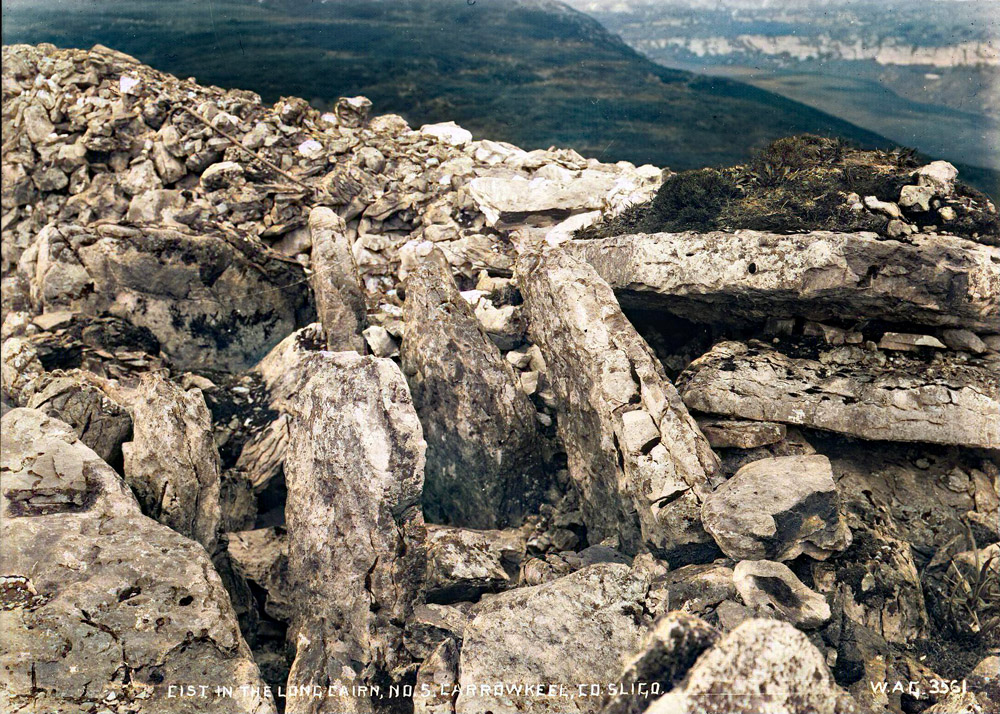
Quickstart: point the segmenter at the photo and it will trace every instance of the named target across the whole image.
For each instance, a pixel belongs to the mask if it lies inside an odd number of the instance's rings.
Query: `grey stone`
[[[903,351],[915,351],[921,348],[945,349],[945,345],[934,336],[917,334],[890,332],[886,332],[881,338],[878,344],[879,349]]]
[[[326,334],[327,348],[332,351],[352,350],[363,352],[364,344],[361,333],[366,324],[366,304],[343,219],[328,207],[315,207],[309,213],[309,228],[312,244],[311,258],[312,268],[311,282],[314,292],[318,316]]]
[[[544,356],[546,378],[555,396],[559,434],[567,452],[570,475],[579,490],[585,523],[592,542],[617,534],[626,553],[635,554],[643,543],[661,555],[702,552],[711,542],[701,527],[699,509],[710,476],[715,474],[719,463],[652,352],[623,314],[609,286],[588,265],[557,249],[545,251],[525,250],[517,261],[517,279],[524,301],[531,339]],[[650,446],[652,435],[638,434],[642,449],[631,450],[626,433],[625,414],[641,409],[656,426],[660,443]],[[628,423],[649,425],[645,416],[631,415]]]
[[[613,287],[625,307],[662,308],[697,321],[802,317],[818,321],[875,318],[918,324],[964,327],[975,330],[990,330],[1000,318],[1000,285],[995,278],[1000,249],[945,235],[917,234],[902,242],[882,239],[871,233],[840,233],[818,232],[784,235],[742,230],[725,232],[636,235],[567,243],[567,249],[592,264],[599,274]]]
[[[786,437],[787,431],[786,425],[772,422],[732,420],[717,420],[701,419],[699,423],[699,427],[713,448],[728,448],[751,449],[776,443],[782,441]]]
[[[787,623],[763,619],[751,619],[741,624],[701,656],[688,673],[682,685],[659,699],[647,710],[648,714],[671,714],[703,712],[722,714],[741,714],[745,712],[780,711],[789,714],[847,714],[861,711],[851,697],[836,685],[822,654],[803,634]]]
[[[404,311],[406,330],[400,357],[428,444],[426,481],[423,500],[426,515],[434,522],[477,528],[492,528],[517,524],[536,508],[545,487],[534,407],[520,389],[511,368],[477,322],[468,303],[460,296],[444,257],[436,249],[418,261],[408,275]]]
[[[697,617],[681,611],[672,611],[659,618],[644,636],[638,652],[629,660],[619,680],[621,691],[609,697],[600,710],[600,714],[641,714],[651,705],[650,694],[655,686],[657,694],[664,694],[679,684],[698,657],[715,643],[720,635],[718,631]],[[645,684],[645,690],[640,690],[639,686]]]
[[[356,352],[320,353],[295,404],[285,468],[288,495],[285,507],[289,542],[289,573],[293,589],[295,658],[288,681],[324,687],[400,680],[412,660],[403,645],[403,624],[412,612],[425,566],[423,519],[419,504],[423,478],[425,442],[406,384],[397,366],[391,360],[360,356]],[[374,711],[370,698],[350,696],[309,697],[309,689],[287,699],[288,714]]]
[[[869,354],[854,346],[842,347],[846,363],[829,366],[818,359],[792,357],[761,343],[719,342],[711,351],[691,364],[678,381],[683,400],[692,409],[730,417],[781,422],[831,431],[871,440],[926,442],[993,448],[1000,444],[1000,404],[995,371],[984,365],[957,361],[947,356],[931,360],[907,353],[894,354],[891,363],[878,358],[883,353]]]
[[[455,691],[458,681],[459,647],[455,640],[449,638],[443,641],[428,657],[417,670],[413,699],[413,714],[453,714],[455,710]]]
[[[477,599],[483,592],[497,592],[516,585],[518,572],[526,550],[526,536],[519,531],[480,531],[440,526],[429,526],[427,534],[427,571],[425,585],[427,602],[443,603]]]
[[[776,616],[802,629],[815,629],[827,623],[831,617],[831,609],[824,597],[804,585],[785,564],[767,560],[745,560],[738,563],[734,569],[734,581],[736,589],[745,604],[758,616]]]
[[[214,552],[221,520],[219,455],[212,435],[212,420],[201,391],[196,389],[186,392],[160,375],[148,374],[143,376],[130,401],[133,426],[133,439],[123,445],[125,480],[135,493],[145,513],[182,534],[200,542],[210,554]]]
[[[616,681],[628,656],[638,648],[644,627],[640,626],[643,600],[648,584],[633,575],[625,565],[599,564],[539,586],[518,589],[497,595],[481,605],[473,621],[466,627],[460,658],[459,683],[463,688],[456,705],[456,714],[481,714],[487,710],[498,714],[532,714],[557,710],[564,712],[597,712],[601,700],[595,697],[552,700],[523,693],[488,694],[464,689],[468,685],[489,682],[522,683],[580,683]]]
[[[0,529],[4,550],[4,579],[2,585],[4,635],[0,640],[0,698],[10,710],[57,712],[106,711],[119,705],[131,712],[194,714],[205,710],[205,700],[172,697],[168,686],[182,682],[212,691],[221,683],[233,687],[233,698],[219,703],[215,710],[226,713],[274,714],[274,701],[262,697],[263,682],[240,631],[229,597],[202,546],[144,516],[121,477],[76,438],[72,427],[31,409],[13,409],[2,418],[2,509]]]
[[[988,348],[985,342],[974,333],[968,330],[960,329],[948,329],[942,331],[941,338],[949,348],[956,350],[964,351],[976,354],[980,354],[986,352]]]
[[[829,460],[825,455],[781,457],[752,462],[739,470],[735,475],[706,497],[702,511],[705,527],[726,554],[735,559],[751,559],[790,560],[803,553],[822,560],[851,543],[850,532],[839,511],[839,495],[833,479]]]

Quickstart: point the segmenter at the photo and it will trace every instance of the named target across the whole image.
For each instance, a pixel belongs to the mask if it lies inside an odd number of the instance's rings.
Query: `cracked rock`
[[[264,698],[262,678],[239,629],[229,596],[202,546],[143,515],[133,496],[117,474],[77,439],[72,428],[33,409],[13,409],[2,418],[2,538],[4,546],[4,572],[21,586],[2,589],[4,634],[0,641],[0,666],[6,674],[0,682],[0,698],[9,709],[54,712],[99,711],[111,700],[134,712],[193,714],[204,711],[204,701],[171,698],[168,687],[181,681],[199,687],[233,686],[234,696],[217,710],[225,713],[274,714],[274,701]]]
[[[711,542],[701,527],[699,507],[719,463],[652,352],[625,317],[609,287],[590,267],[559,250],[529,251],[522,253],[517,265],[517,281],[523,295],[531,340],[540,348],[556,400],[559,433],[567,452],[570,475],[580,492],[585,523],[593,543],[617,533],[626,553],[635,554],[643,543],[669,559],[671,553],[706,551]]]
[[[774,615],[802,629],[814,629],[820,627],[830,620],[831,610],[824,597],[805,586],[786,565],[768,560],[744,560],[736,564],[733,577],[736,589],[745,604],[759,617]]]
[[[397,366],[391,360],[360,356],[355,352],[323,353],[316,355],[309,378],[295,403],[285,467],[288,495],[286,508],[296,653],[288,681],[322,686],[398,680],[412,659],[403,647],[403,625],[413,610],[425,565],[423,519],[419,504],[423,478],[425,442],[405,381]],[[310,697],[308,691],[287,701],[288,714],[379,710],[377,700],[352,696]]]

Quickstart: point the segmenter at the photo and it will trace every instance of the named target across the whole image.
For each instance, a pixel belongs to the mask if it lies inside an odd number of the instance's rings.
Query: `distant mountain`
[[[61,46],[86,48],[99,43],[124,51],[157,68],[207,84],[251,89],[270,102],[284,95],[302,96],[323,107],[339,97],[363,94],[374,100],[376,112],[401,114],[413,124],[455,120],[481,137],[511,141],[528,149],[562,145],[605,161],[624,160],[682,169],[739,162],[774,138],[804,132],[841,136],[865,146],[887,146],[890,141],[830,115],[741,82],[664,68],[640,55],[590,17],[551,0],[341,0],[322,2],[283,0],[88,0],[38,1],[4,1],[2,42],[52,43]]]
[[[740,80],[806,104],[936,157],[1000,169],[1000,4],[994,0],[779,0],[566,0],[571,5],[592,15],[636,50],[664,66]]]

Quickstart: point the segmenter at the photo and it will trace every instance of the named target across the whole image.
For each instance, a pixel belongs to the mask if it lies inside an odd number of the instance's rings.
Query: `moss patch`
[[[869,231],[888,236],[890,217],[855,205],[847,198],[853,193],[862,198],[872,195],[883,202],[897,202],[903,186],[917,183],[915,172],[919,165],[912,150],[866,151],[852,148],[841,140],[808,135],[778,139],[744,165],[720,169],[703,169],[675,174],[664,183],[651,201],[631,207],[617,216],[577,232],[576,237],[585,239],[639,233],[751,229],[781,233],[802,232],[814,230]],[[996,208],[985,195],[960,184],[952,196],[940,200],[931,210],[906,212],[905,221],[918,228],[934,225],[939,230],[978,239],[997,245],[1000,229]],[[954,218],[944,222],[937,209],[948,205],[954,212]]]

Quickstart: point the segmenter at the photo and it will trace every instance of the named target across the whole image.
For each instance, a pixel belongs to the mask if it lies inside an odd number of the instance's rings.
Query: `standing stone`
[[[313,374],[300,393],[292,419],[285,471],[288,493],[286,511],[289,546],[289,569],[295,613],[292,630],[295,634],[296,654],[289,677],[290,684],[334,687],[334,696],[291,695],[286,703],[288,714],[381,711],[388,704],[376,697],[352,696],[349,687],[397,681],[411,661],[403,646],[403,624],[411,613],[424,569],[424,526],[419,504],[423,480],[425,442],[404,378],[393,361],[344,352],[317,354],[312,364]],[[349,689],[343,696],[335,696],[341,685]]]
[[[133,440],[123,445],[125,479],[136,495],[145,513],[177,531],[201,543],[210,553],[214,552],[221,520],[219,455],[213,438],[211,417],[200,389],[185,391],[158,374],[149,373],[142,376],[131,405],[133,424]]]
[[[592,543],[617,534],[625,551],[634,555],[644,544],[663,557],[697,558],[711,555],[711,540],[700,526],[700,503],[708,491],[708,479],[718,470],[718,461],[651,350],[624,316],[611,289],[590,266],[559,250],[539,251],[523,251],[517,263],[517,280],[524,298],[531,339],[541,350],[557,404],[559,433],[567,451],[569,472],[581,495],[583,515]]]
[[[332,351],[354,350],[360,352],[364,351],[364,341],[361,334],[366,322],[366,304],[363,290],[359,280],[346,227],[342,218],[328,207],[315,207],[309,213],[309,229],[312,244],[311,259],[312,272],[311,282],[315,297],[317,312],[325,333],[327,348]]]
[[[728,557],[736,559],[750,559],[791,560],[803,553],[818,559],[825,559],[834,552],[845,549],[851,543],[851,534],[839,511],[840,500],[828,458],[820,455],[762,459],[748,464],[706,498],[702,511],[705,526]]]
[[[143,515],[136,500],[118,475],[76,438],[73,428],[34,409],[13,409],[2,418],[2,492],[0,503],[0,540],[3,546],[3,575],[0,579],[0,623],[0,710],[30,712],[131,712],[137,714],[196,714],[207,711],[223,714],[274,714],[274,701],[264,698],[260,673],[242,636],[229,597],[203,547]],[[214,691],[217,686],[232,687],[233,698],[178,698],[168,687],[182,683]]]
[[[400,357],[428,443],[424,510],[430,521],[474,528],[494,528],[515,524],[537,507],[545,486],[534,407],[518,385],[513,370],[491,339],[485,334],[467,301],[459,293],[444,255],[436,249],[418,261],[408,274],[404,309],[405,333]]]
[[[547,583],[502,593],[482,604],[474,620],[465,629],[459,668],[461,691],[456,704],[456,714],[523,714],[596,712],[602,703],[599,697],[567,698],[537,696],[526,693],[485,693],[469,686],[484,683],[565,685],[569,690],[582,683],[617,682],[626,658],[638,648],[643,631],[643,603],[649,583],[622,564],[597,564]]]

